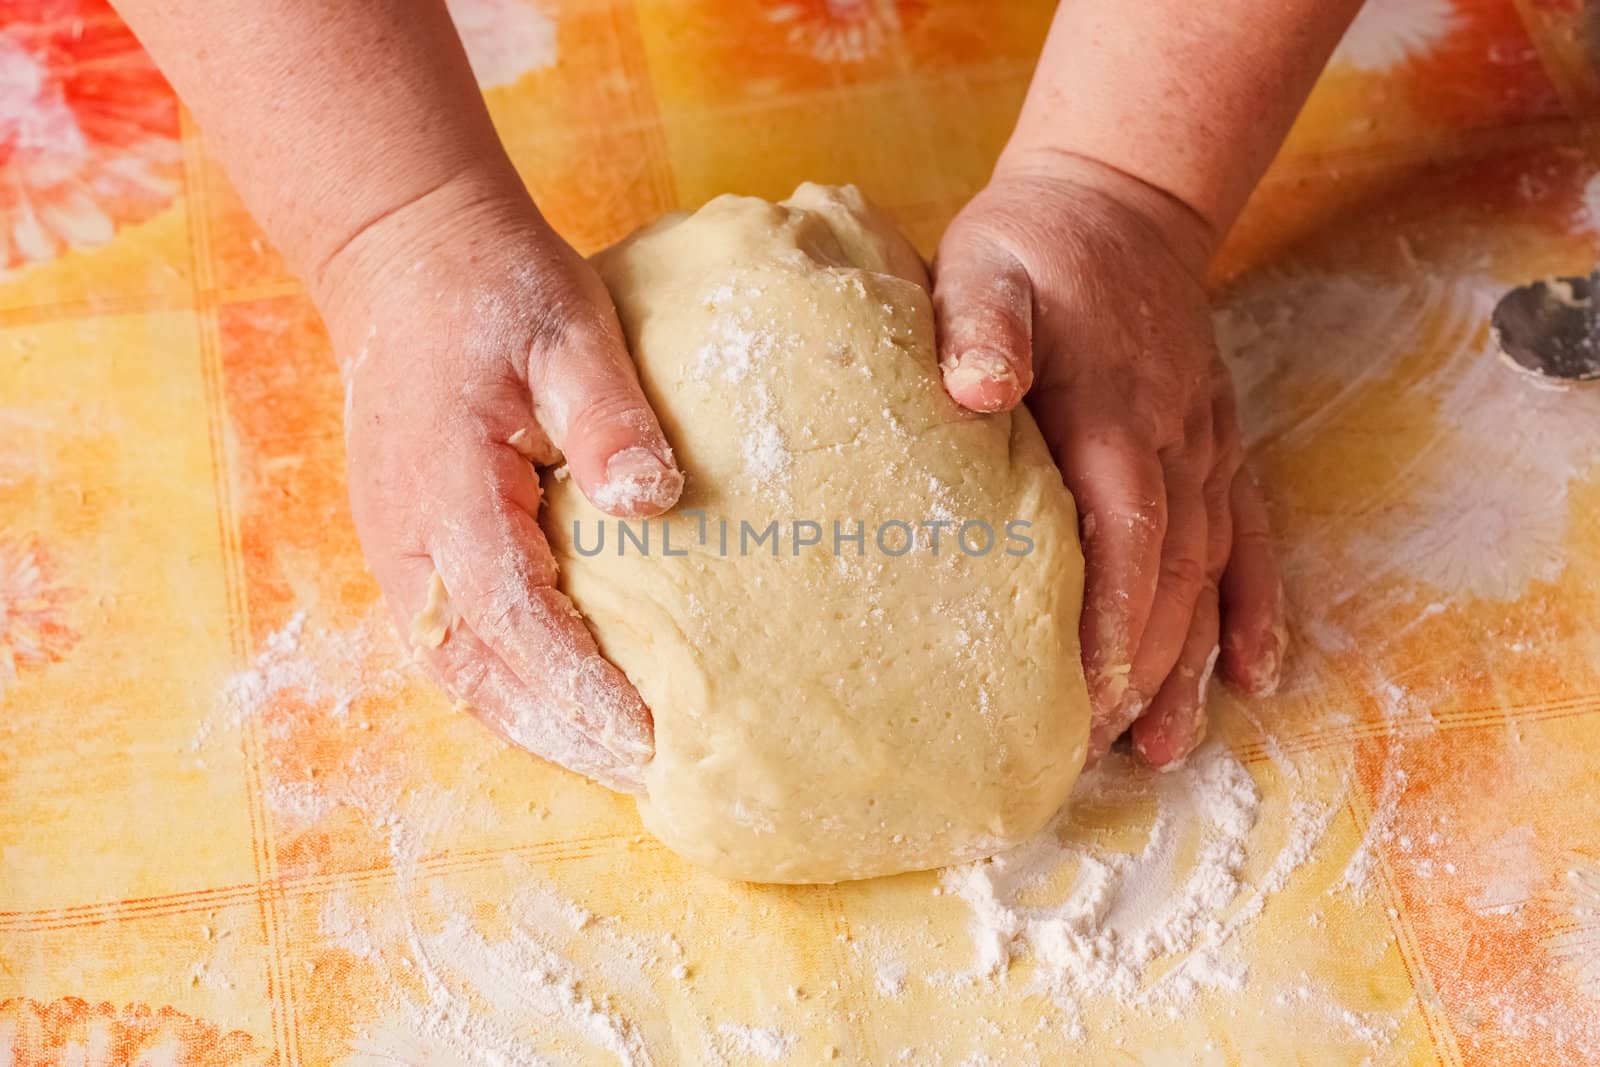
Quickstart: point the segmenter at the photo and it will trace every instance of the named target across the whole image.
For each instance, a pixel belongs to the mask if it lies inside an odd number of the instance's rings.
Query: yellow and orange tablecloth
[[[1237,379],[1250,445],[1282,536],[1296,655],[1281,695],[1258,703],[1215,697],[1218,742],[1190,770],[1159,778],[1116,764],[1092,783],[1070,823],[1001,865],[827,888],[731,885],[686,867],[644,835],[630,803],[510,748],[427,685],[389,629],[346,513],[339,380],[312,306],[248,219],[170,91],[102,0],[0,0],[0,1063],[291,1064],[1591,1064],[1600,1052],[1600,393],[1540,391],[1496,362],[1486,324],[1497,294],[1533,276],[1588,272],[1600,252],[1600,89],[1579,0],[1370,0],[1215,268],[1218,336]],[[981,184],[1018,105],[1053,5],[929,0],[457,0],[451,3],[508,150],[555,226],[588,252],[663,213],[729,190],[781,198],[801,179],[860,184],[929,252],[944,222]]]

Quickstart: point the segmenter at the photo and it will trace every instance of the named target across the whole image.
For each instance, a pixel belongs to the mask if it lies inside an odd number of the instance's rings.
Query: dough
[[[544,524],[561,565],[561,585],[587,617],[606,656],[623,669],[654,712],[656,747],[639,805],[645,824],[673,851],[724,876],[762,882],[832,882],[934,867],[996,853],[1037,832],[1065,800],[1085,758],[1088,715],[1077,637],[1083,571],[1073,502],[1028,413],[977,416],[960,410],[941,389],[926,275],[918,255],[851,189],[804,185],[783,204],[724,195],[691,216],[664,219],[595,259],[614,296],[645,388],[688,479],[681,503],[667,518],[629,523],[629,541],[567,481],[547,476]]]

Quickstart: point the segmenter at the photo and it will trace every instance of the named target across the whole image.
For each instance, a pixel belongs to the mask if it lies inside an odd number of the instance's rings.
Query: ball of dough
[[[726,877],[765,882],[833,882],[924,869],[996,853],[1037,832],[1064,801],[1085,759],[1088,709],[1077,638],[1083,572],[1073,502],[1027,411],[979,416],[958,408],[940,386],[927,277],[916,252],[851,189],[805,185],[783,204],[724,195],[692,215],[666,218],[595,259],[615,299],[643,385],[688,479],[681,502],[666,518],[630,522],[626,538],[567,481],[547,476],[544,525],[561,566],[561,585],[588,619],[606,656],[626,672],[654,713],[656,748],[639,806],[645,825],[675,852]]]

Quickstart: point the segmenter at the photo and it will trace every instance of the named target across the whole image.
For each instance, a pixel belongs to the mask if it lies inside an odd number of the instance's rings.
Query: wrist
[[[991,181],[1011,180],[1060,182],[1104,196],[1142,220],[1155,232],[1171,253],[1198,280],[1203,274],[1222,237],[1204,215],[1178,196],[1116,166],[1090,156],[1063,149],[1019,144],[1015,140],[1002,152]]]

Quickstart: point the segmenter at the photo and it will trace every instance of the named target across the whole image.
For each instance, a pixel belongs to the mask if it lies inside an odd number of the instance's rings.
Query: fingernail
[[[1197,708],[1187,738],[1180,744],[1174,744],[1165,724],[1156,732],[1155,739],[1168,755],[1166,762],[1158,764],[1151,758],[1149,747],[1136,738],[1134,744],[1135,751],[1142,761],[1162,773],[1174,771],[1183,766],[1190,755],[1203,743],[1208,731],[1208,717],[1202,708]]]
[[[1185,758],[1196,750],[1204,741],[1208,733],[1209,721],[1209,716],[1203,712],[1197,715],[1195,725],[1184,753]]]
[[[607,462],[604,482],[594,489],[591,499],[595,506],[604,512],[634,514],[644,511],[658,512],[671,507],[678,500],[683,488],[683,475],[674,467],[643,447],[634,446],[615,453]]]
[[[1272,696],[1276,692],[1280,684],[1283,659],[1287,644],[1287,632],[1281,625],[1275,627],[1269,636],[1269,648],[1259,657],[1257,669],[1251,674],[1249,689],[1252,695],[1260,697]]]
[[[959,356],[954,364],[946,367],[944,375],[947,390],[953,395],[959,392],[965,395],[962,402],[981,410],[996,410],[1014,400],[1019,390],[1019,382],[1015,371],[1009,362],[991,351],[979,349],[968,351]]]
[[[1096,672],[1093,682],[1093,702],[1096,707],[1109,711],[1118,708],[1127,697],[1129,690],[1129,677],[1131,673],[1131,665],[1125,662],[1118,662],[1103,668]]]
[[[1275,650],[1264,655],[1261,660],[1258,669],[1252,673],[1249,690],[1252,695],[1258,697],[1267,697],[1275,694],[1280,684],[1280,658]]]
[[[1162,773],[1168,772],[1182,761],[1179,757],[1169,758],[1165,763],[1157,763],[1151,754],[1151,744],[1136,734],[1133,739],[1132,746],[1135,756],[1144,765]],[[1171,755],[1171,746],[1167,742],[1166,734],[1163,728],[1148,740],[1163,748]]]

